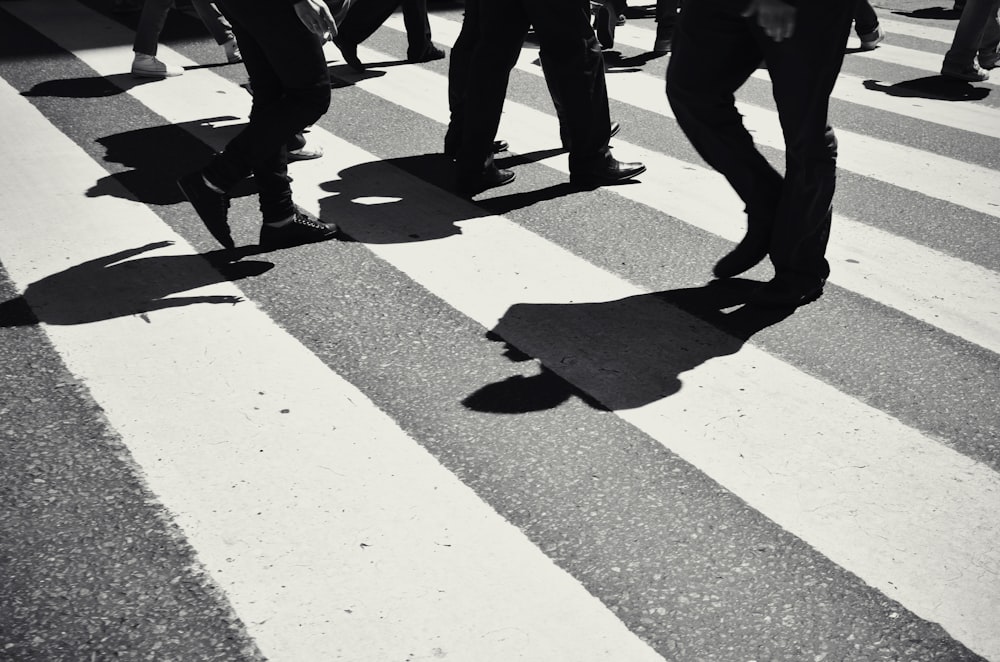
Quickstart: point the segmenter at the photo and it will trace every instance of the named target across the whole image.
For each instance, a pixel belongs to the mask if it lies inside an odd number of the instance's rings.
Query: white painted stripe
[[[685,387],[673,397],[621,414],[819,550],[925,618],[939,622],[968,645],[986,656],[1000,656],[1000,641],[993,622],[1000,582],[996,572],[1000,536],[994,515],[1000,505],[1000,479],[996,474],[872,409],[748,346],[737,354],[716,359],[685,375]],[[499,217],[457,223],[463,232],[439,241],[375,246],[371,249],[457,308],[489,328],[509,306],[527,301],[562,302],[603,300],[641,293],[626,282],[589,265]],[[204,93],[225,85],[205,69],[175,80],[135,89],[152,108],[175,123],[226,113],[224,96]],[[296,172],[297,194],[313,200],[325,195],[320,187],[332,168],[341,170],[376,159],[318,128],[311,134],[328,152],[323,164],[306,164]],[[442,191],[400,173],[398,181],[386,183],[396,194],[435,200],[427,209],[461,204]],[[590,384],[589,375],[553,365],[573,382]],[[741,416],[719,418],[719,401],[725,401]],[[774,421],[789,421],[787,430],[774,430]],[[739,382],[744,390],[734,394],[726,385]],[[585,372],[583,363],[572,369]],[[487,302],[481,292],[492,292]]]
[[[910,147],[837,128],[838,152],[838,168],[876,179],[899,187],[960,205],[991,216],[1000,217],[1000,173],[987,168]],[[607,83],[609,97],[670,119],[674,116],[665,95],[663,81],[643,72],[634,72],[627,75],[608,75]],[[784,151],[784,140],[777,113],[769,109],[739,101],[738,105],[748,129],[753,133],[756,143]],[[537,63],[537,50],[523,49],[518,59],[517,69],[542,77],[542,71]],[[432,31],[451,43],[458,36],[458,24],[440,19],[432,19]],[[403,29],[401,16],[392,16],[387,24],[399,30]]]
[[[1000,354],[1000,273],[955,258],[837,214],[827,256],[833,265],[833,282]],[[643,184],[610,189],[622,196],[661,211],[691,225],[736,242],[744,232],[742,205],[723,178],[711,170],[628,144],[618,137],[614,140],[621,159],[644,161],[650,169],[641,178]],[[420,69],[397,77],[390,75],[356,81],[356,85],[374,94],[439,121],[448,117],[444,78]],[[559,134],[555,118],[508,100],[500,129],[517,138],[515,148],[522,153],[553,148]],[[564,155],[540,161],[549,166],[567,172]],[[370,61],[385,61],[390,56],[363,48],[358,51]],[[537,72],[537,66],[526,64],[527,70]],[[661,104],[668,103],[661,93]]]
[[[85,324],[43,327],[70,370],[84,381],[144,472],[149,485],[176,519],[213,579],[223,587],[260,648],[272,660],[343,660],[380,662],[403,659],[653,661],[662,660],[612,614],[399,429],[359,391],[341,379],[251,303],[233,305],[191,305]],[[109,174],[60,132],[4,81],[0,80],[0,141],[20,157],[3,164],[0,240],[5,268],[19,288],[83,262],[155,242],[175,243],[140,254],[133,261],[194,255],[194,251],[144,205],[115,196],[86,197],[85,190]],[[216,85],[216,76],[192,72],[184,83],[146,86],[159,107],[179,92],[213,89],[216,108],[239,108],[240,88]],[[167,300],[189,296],[241,297],[241,292],[228,282],[171,294]],[[66,26],[92,24],[92,18],[67,6]],[[32,301],[39,313],[73,304],[43,297]],[[119,63],[129,56],[125,46],[91,53]],[[185,269],[203,270],[206,284],[213,281],[208,264],[187,264]],[[153,283],[150,288],[170,294],[171,282]]]
[[[879,16],[879,23],[887,34],[887,39],[891,39],[891,35],[903,35],[941,43],[947,46],[951,44],[954,34],[954,28],[945,28],[906,21],[887,19],[884,12],[877,12]],[[957,19],[954,24],[957,25]]]
[[[908,77],[898,81],[875,81],[868,78],[841,73],[831,96],[837,99],[916,119],[966,131],[993,138],[1000,138],[1000,110],[985,105],[919,97],[894,96],[877,90],[871,90],[865,87],[866,80],[887,89],[897,82],[905,82]],[[634,27],[631,23],[616,30],[616,41],[629,46],[645,50],[651,46],[655,31]],[[770,81],[767,69],[758,69],[752,76],[759,80]],[[834,115],[835,126],[838,121]]]
[[[923,617],[939,623],[974,650],[988,657],[1000,657],[1000,635],[994,626],[1000,588],[1000,532],[995,515],[1000,505],[1000,477],[984,466],[954,452],[910,428],[747,345],[740,352],[712,360],[683,375],[685,384],[677,395],[620,414],[841,565]],[[457,219],[464,209],[471,220],[457,222],[462,233],[433,241],[369,246],[375,252],[459,310],[490,328],[510,306],[531,301],[555,303],[601,301],[643,292],[499,217],[480,217],[480,210],[401,172],[384,183],[397,196],[412,196],[435,218],[444,208]],[[226,113],[226,96],[206,93],[227,86],[207,70],[130,91],[171,122],[187,122]],[[315,213],[329,174],[378,159],[316,127],[311,137],[327,151],[323,162],[304,163],[296,172],[297,196]],[[574,366],[551,364],[571,381],[588,385],[594,382],[585,361]],[[395,86],[419,75],[418,67],[392,79]],[[718,403],[723,401],[734,415],[720,418]],[[434,93],[434,85],[416,89],[416,96]],[[49,8],[51,0],[37,0],[31,7]],[[775,429],[774,421],[787,421],[786,429]]]

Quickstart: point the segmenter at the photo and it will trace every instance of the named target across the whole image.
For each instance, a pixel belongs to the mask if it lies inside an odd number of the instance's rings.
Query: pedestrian
[[[754,292],[753,303],[768,306],[798,306],[820,297],[830,270],[825,255],[830,230],[836,175],[837,142],[828,120],[829,98],[841,67],[855,8],[852,3],[835,0],[803,0],[790,4],[780,0],[753,0],[741,6],[731,0],[700,0],[685,3],[680,13],[667,72],[667,96],[680,126],[705,161],[726,177],[746,206],[748,230],[737,246],[714,266],[714,274],[721,279],[739,275],[769,256],[775,271],[773,279]],[[771,77],[772,90],[785,141],[785,176],[778,173],[755,147],[736,107],[734,94],[763,61]]]
[[[358,71],[364,70],[364,66],[357,54],[357,46],[370,37],[391,15],[397,8],[401,7],[408,44],[407,53],[407,61],[411,63],[427,62],[444,58],[445,52],[433,45],[426,0],[354,0],[342,20],[338,22],[339,32],[333,40],[349,66]]]
[[[997,67],[1000,60],[1000,20],[997,15],[1000,10],[1000,0],[967,0],[961,11],[961,15],[953,37],[952,43],[944,58],[941,74],[946,77],[969,82],[981,82],[989,79],[989,70]]]
[[[449,97],[461,97],[459,116],[452,121],[461,127],[456,156],[458,190],[467,195],[514,180],[514,171],[498,169],[494,162],[493,148],[505,98],[510,72],[516,62],[529,29],[533,27],[540,43],[540,57],[546,68],[553,100],[568,130],[570,180],[578,185],[597,186],[625,181],[645,171],[644,164],[619,162],[611,154],[609,146],[611,127],[602,53],[590,21],[590,0],[516,0],[502,4],[491,0],[471,0],[467,2],[462,31],[473,42],[468,67],[463,75],[450,77]],[[459,60],[453,53],[452,66]],[[457,84],[461,90],[450,89]]]
[[[181,67],[163,62],[156,57],[159,39],[169,12],[174,5],[174,0],[145,0],[138,23],[133,47],[134,55],[131,71],[133,76],[149,78],[161,78],[180,75],[185,71]],[[218,44],[223,47],[228,63],[237,63],[242,61],[240,50],[229,23],[215,4],[206,0],[192,0],[193,7]]]
[[[875,49],[885,39],[885,33],[879,22],[877,14],[869,0],[858,0],[854,18],[854,29],[860,40],[860,48],[866,51]]]
[[[307,217],[294,204],[287,170],[289,141],[325,114],[330,102],[330,78],[322,46],[322,36],[337,32],[336,24],[327,6],[320,0],[300,0],[294,3],[271,0],[218,0],[240,44],[253,95],[249,122],[204,169],[180,177],[178,185],[212,235],[226,248],[235,247],[228,220],[228,191],[251,174],[255,179],[263,222],[259,244],[265,248],[276,248],[332,238],[336,231],[336,226]]]

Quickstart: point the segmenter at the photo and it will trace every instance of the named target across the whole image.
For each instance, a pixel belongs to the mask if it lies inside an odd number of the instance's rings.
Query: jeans
[[[253,173],[258,190],[260,209],[265,222],[280,221],[295,213],[287,169],[287,144],[295,135],[318,120],[328,109],[330,101],[330,79],[320,39],[302,24],[291,4],[269,0],[219,0],[220,7],[230,21],[239,44],[253,93],[249,122],[209,164],[203,172],[208,181],[225,191]]]
[[[956,29],[951,46],[944,58],[944,62],[964,69],[971,66],[977,54],[988,55],[996,52],[1000,43],[1000,22],[998,22],[998,10],[1000,10],[1000,0],[967,0]]]

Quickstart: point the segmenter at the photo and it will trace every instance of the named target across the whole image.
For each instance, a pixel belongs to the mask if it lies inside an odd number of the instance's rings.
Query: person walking
[[[820,297],[830,270],[825,254],[830,231],[836,175],[837,141],[828,120],[829,98],[842,65],[855,8],[853,3],[836,0],[751,0],[744,5],[727,0],[700,0],[684,4],[678,18],[666,82],[667,95],[679,125],[700,155],[729,181],[746,206],[748,230],[739,244],[713,267],[716,278],[728,278],[741,274],[769,256],[774,268],[774,278],[755,291],[752,303],[764,306],[795,307]],[[735,105],[735,93],[763,61],[767,66],[785,142],[785,174],[779,174],[756,148]]]
[[[159,39],[170,10],[174,5],[174,0],[145,0],[140,14],[133,46],[134,55],[131,70],[133,76],[145,78],[164,78],[183,74],[183,68],[162,62],[157,57]],[[240,50],[229,23],[215,4],[206,0],[192,0],[192,6],[217,43],[223,48],[228,63],[237,63],[242,61]]]
[[[357,54],[357,47],[371,36],[391,15],[397,8],[401,7],[408,44],[407,53],[407,61],[411,63],[427,62],[444,58],[446,53],[433,44],[427,8],[427,0],[354,0],[338,24],[339,32],[333,41],[342,54],[346,63],[352,68],[358,71],[364,70],[364,66]]]
[[[967,0],[961,10],[961,15],[953,37],[952,43],[944,58],[941,73],[945,77],[968,82],[981,82],[990,79],[989,69],[997,68],[1000,58],[1000,20],[997,15],[1000,10],[1000,0]]]
[[[494,144],[511,72],[529,30],[533,26],[540,45],[540,57],[547,71],[551,95],[566,129],[571,182],[583,186],[598,186],[626,181],[646,171],[644,164],[621,162],[612,157],[609,146],[612,125],[610,119],[602,53],[590,21],[590,0],[516,0],[502,4],[491,0],[469,0],[461,32],[468,37],[462,48],[471,49],[468,67],[462,75],[450,80],[449,97],[460,97],[460,116],[456,117],[454,105],[452,122],[462,127],[456,155],[457,183],[460,192],[470,195],[487,188],[506,184],[514,179],[513,171],[497,169],[493,159]],[[465,88],[460,91],[451,89],[456,83]],[[459,60],[453,53],[452,66]]]
[[[257,186],[260,210],[263,218],[259,243],[261,247],[269,249],[328,239],[336,234],[336,226],[307,217],[294,204],[287,170],[289,141],[324,115],[330,104],[330,79],[321,38],[336,33],[337,27],[328,7],[320,0],[299,0],[294,3],[276,0],[218,0],[240,44],[252,92],[252,105],[248,123],[205,168],[185,175],[178,180],[178,185],[212,235],[225,249],[235,247],[228,220],[229,201],[227,192],[252,173]]]

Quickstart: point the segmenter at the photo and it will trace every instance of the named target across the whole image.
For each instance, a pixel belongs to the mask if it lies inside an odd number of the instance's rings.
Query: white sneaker
[[[995,52],[984,55],[980,54],[978,58],[979,65],[984,69],[993,69],[1000,66],[1000,51],[993,51]]]
[[[873,31],[860,36],[861,44],[861,50],[867,51],[875,49],[885,38],[885,31],[879,26]]]
[[[233,38],[226,42],[222,45],[224,49],[227,60],[230,64],[243,62],[243,59],[238,44],[235,38]]]
[[[945,62],[942,67],[941,74],[946,77],[967,82],[982,82],[988,80],[990,76],[989,72],[982,68],[974,60],[966,67],[962,67],[951,63]]]
[[[155,78],[162,78],[176,76],[183,74],[184,72],[183,68],[175,65],[169,65],[159,60],[154,56],[144,54],[136,53],[131,68],[131,74],[136,77]]]

